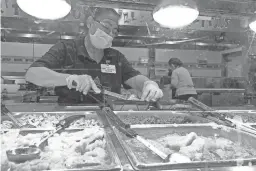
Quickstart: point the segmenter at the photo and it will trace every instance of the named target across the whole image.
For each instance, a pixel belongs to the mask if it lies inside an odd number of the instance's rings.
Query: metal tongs
[[[149,149],[157,155],[165,162],[169,162],[170,160],[171,154],[168,154],[168,155],[161,151],[149,142],[144,138],[138,134],[135,130],[131,129],[129,124],[124,123],[110,108],[106,107],[102,109],[106,117],[106,118],[111,120],[110,123],[121,132],[125,134],[127,136],[131,138],[134,138],[143,144]]]
[[[130,95],[123,95],[113,92],[106,90],[105,90],[101,84],[96,84],[97,86],[101,91],[100,93],[103,94],[104,98],[103,97],[103,102],[102,102],[94,96],[95,92],[92,90],[89,91],[87,95],[94,99],[100,106],[104,107],[106,106],[105,103],[105,95],[111,96],[125,101],[129,100]],[[159,110],[159,109],[163,109],[162,108],[161,104],[157,101],[150,101],[148,104],[146,111],[147,110],[152,110],[150,109],[155,108]],[[72,83],[73,86],[77,86],[77,84],[74,80]],[[144,102],[141,100],[136,100],[138,101],[134,101],[137,102]]]
[[[112,92],[104,89],[102,85],[100,84],[96,84],[97,86],[101,91],[100,93],[104,95],[108,95],[116,98],[124,100],[128,100],[129,97],[127,96]],[[77,84],[74,80],[72,83],[73,86],[77,86]],[[92,90],[90,90],[89,93],[96,93]]]
[[[209,116],[216,119],[217,121],[221,121],[218,123],[224,124],[226,126],[239,129],[252,134],[256,135],[256,129],[239,121],[226,117],[226,115],[218,112],[206,105],[192,97],[191,96],[188,100],[188,102],[189,102],[197,107],[202,110],[206,112],[206,113],[205,117],[209,117]]]
[[[74,115],[64,118],[64,119],[59,121],[57,125],[56,123],[56,129],[48,135],[47,136],[42,138],[39,143],[37,143],[28,147],[17,148],[9,150],[6,151],[6,153],[8,160],[13,162],[20,163],[31,160],[35,159],[40,158],[40,153],[43,146],[47,141],[47,140],[55,134],[64,129],[70,126],[71,123],[76,120],[82,118],[80,117],[85,117],[85,115]]]

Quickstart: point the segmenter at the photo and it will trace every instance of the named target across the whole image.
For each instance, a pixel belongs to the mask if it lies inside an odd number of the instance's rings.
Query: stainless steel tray
[[[109,135],[109,129],[108,131],[104,130],[105,134],[106,142],[107,147],[106,148],[108,156],[109,162],[109,163],[97,166],[89,166],[84,168],[78,169],[80,168],[74,169],[69,169],[51,170],[52,171],[118,171],[122,170],[121,162],[120,161],[118,156],[111,139]],[[38,133],[42,133],[46,131],[52,131],[52,129],[33,129],[27,128],[29,129],[24,129],[20,130],[19,135],[34,134]],[[83,130],[84,129],[80,129],[76,128],[78,129],[66,129],[62,131],[64,132],[74,132]]]
[[[136,111],[145,111],[152,110],[156,110],[158,109],[150,105],[149,102],[144,101],[140,101],[122,100],[114,100],[110,101],[109,99],[108,103],[112,109],[112,110],[117,111],[127,111],[131,110]],[[184,102],[180,103],[176,103],[176,104],[165,101],[160,101],[157,103],[159,103],[162,109],[160,110],[195,110],[197,109],[193,108],[191,104]]]
[[[91,111],[100,110],[100,107],[97,105],[89,104],[85,104],[87,105],[58,105],[55,109],[55,111]]]
[[[66,111],[64,112],[15,112],[13,113],[15,118],[19,119],[26,115],[32,115],[41,116],[45,114],[52,116],[57,116],[62,118],[74,115],[83,115],[85,116],[85,120],[93,120],[98,121],[102,126],[102,123],[98,116],[96,112],[92,111]],[[1,124],[4,121],[9,120],[10,122],[10,118],[6,116],[2,116],[1,119]]]
[[[194,114],[190,112],[170,111],[114,111],[114,113],[118,115],[121,120],[128,124],[134,125],[139,124],[175,124],[194,123],[206,123],[213,122],[213,121],[200,117],[195,113]]]
[[[226,138],[234,142],[238,140],[239,136],[242,144],[250,145],[252,147],[256,149],[256,137],[246,133],[230,128],[224,126],[220,126],[215,124],[197,124],[179,125],[173,124],[171,125],[133,125],[132,128],[136,130],[138,134],[146,138],[151,139],[156,139],[165,135],[172,133],[185,133],[196,132],[198,135],[207,136],[205,137],[212,136],[217,133],[220,137]],[[186,163],[178,164],[173,164],[163,163],[161,159],[154,154],[148,150],[149,163],[147,163],[140,161],[134,149],[127,144],[126,140],[130,139],[116,129],[114,130],[123,148],[131,163],[135,170],[166,170],[181,169],[192,168],[190,169],[199,168],[222,167],[227,167],[236,166],[238,162],[242,162],[239,159],[235,160],[205,161],[199,162]],[[248,166],[249,164],[256,165],[256,157],[248,159],[243,159],[243,164]]]
[[[231,117],[231,118],[235,116],[236,115],[241,116],[243,120],[244,123],[256,123],[256,110],[220,110],[217,112],[220,112],[226,114],[226,116]]]
[[[198,123],[206,123],[213,122],[213,120],[208,119],[200,116],[202,116],[201,114],[206,112],[200,111],[173,111],[169,110],[169,111],[156,110],[154,111],[114,111],[122,120],[130,124],[171,124]],[[226,116],[233,118],[236,114],[237,115],[242,117],[244,123],[253,124],[251,123],[256,123],[256,109],[255,111],[249,110],[235,110],[237,111],[229,110],[220,110],[222,111],[217,111],[215,112],[220,112],[226,114]]]

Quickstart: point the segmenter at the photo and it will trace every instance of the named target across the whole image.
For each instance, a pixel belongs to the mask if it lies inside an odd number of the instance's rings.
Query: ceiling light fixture
[[[68,15],[71,10],[71,4],[69,3],[65,0],[17,0],[17,3],[20,8],[25,12],[30,15],[37,18],[47,20],[55,20],[60,19]]]
[[[250,21],[251,21],[249,25],[250,29],[254,31],[255,33],[256,31],[256,14],[255,12],[255,16],[252,17]]]
[[[181,28],[186,26],[192,23],[192,22],[196,20],[199,15],[199,11],[198,11],[196,3],[192,0],[162,0],[159,4],[154,10],[153,15],[154,20],[162,26],[164,27],[171,28]]]

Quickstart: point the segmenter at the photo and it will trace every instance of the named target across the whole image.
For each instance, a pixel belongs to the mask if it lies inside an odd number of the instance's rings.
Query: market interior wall
[[[197,63],[197,59],[207,59],[209,64],[221,64],[221,59],[222,57],[220,52],[210,51],[186,50],[174,50],[156,49],[156,62],[164,63],[168,61],[172,57],[177,57],[181,59],[185,63]],[[1,51],[2,49],[1,56],[3,57],[24,58],[28,58],[32,59],[35,58],[39,58],[53,45],[49,44],[39,44],[21,43],[5,42],[1,42]],[[128,60],[134,63],[138,63],[140,58],[148,58],[148,49],[144,48],[137,48],[115,47],[124,54]],[[221,77],[221,69],[195,68],[189,68],[190,71],[193,77]],[[8,62],[2,62],[2,72],[25,72],[28,67],[29,67],[29,63],[22,63],[16,62],[18,63]],[[158,76],[166,75],[167,71],[167,68],[161,68],[163,67],[158,68],[156,67],[155,71]],[[142,65],[136,65],[135,68],[145,75],[147,74],[147,67]]]

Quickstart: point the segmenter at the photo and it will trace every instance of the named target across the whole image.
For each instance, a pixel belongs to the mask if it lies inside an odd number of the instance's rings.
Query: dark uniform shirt
[[[124,56],[123,54],[118,51],[114,49],[110,48],[104,50],[104,56],[100,63],[98,64],[90,58],[88,53],[84,45],[84,37],[81,37],[75,40],[67,40],[61,41],[56,44],[52,47],[51,47],[49,51],[39,59],[33,63],[30,67],[46,67],[61,73],[65,73],[81,75],[82,74],[87,74],[87,72],[82,72],[89,68],[92,70],[95,68],[95,73],[99,71],[96,70],[100,70],[100,65],[108,63],[110,60],[110,64],[116,65],[117,68],[115,77],[106,74],[102,76],[104,83],[104,78],[110,81],[108,85],[115,84],[122,84],[126,88],[131,88],[123,83],[134,76],[140,75],[140,73],[134,69]],[[111,90],[119,93],[121,86],[115,85],[116,87]],[[88,75],[94,76],[89,73]],[[94,71],[90,73],[94,74]],[[67,87],[65,87],[65,88],[67,92]],[[61,92],[59,95],[61,96]],[[68,97],[68,95],[65,96]]]

